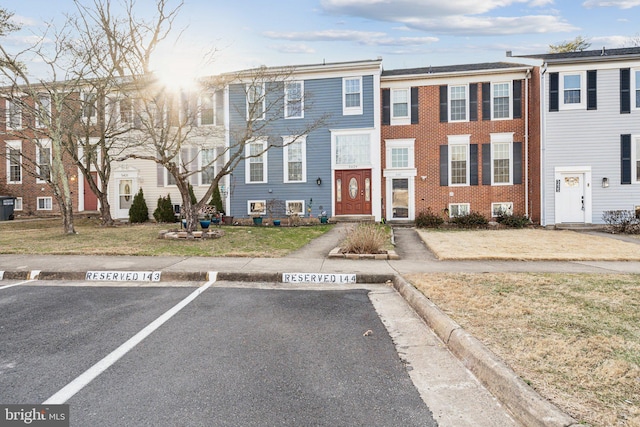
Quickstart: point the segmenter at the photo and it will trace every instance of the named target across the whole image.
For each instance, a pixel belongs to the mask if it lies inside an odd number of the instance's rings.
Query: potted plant
[[[257,226],[261,226],[263,218],[262,218],[261,214],[257,213],[258,214],[253,214],[251,215],[253,222],[253,224]]]
[[[211,217],[217,214],[217,210],[214,206],[210,205],[206,205],[201,208],[200,213],[202,217],[200,220],[200,225],[203,231],[207,231],[211,223]]]
[[[322,211],[320,215],[320,222],[323,224],[327,224],[328,222],[328,218],[327,213],[326,211]]]

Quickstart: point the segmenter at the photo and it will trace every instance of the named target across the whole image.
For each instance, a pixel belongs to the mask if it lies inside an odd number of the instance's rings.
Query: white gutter
[[[545,94],[545,89],[544,76],[547,70],[547,63],[543,63],[540,69],[539,95],[540,105],[540,184],[540,190],[541,226],[547,226],[546,213],[546,197],[545,192],[546,170],[546,165],[545,161],[546,153],[546,110],[544,94]]]

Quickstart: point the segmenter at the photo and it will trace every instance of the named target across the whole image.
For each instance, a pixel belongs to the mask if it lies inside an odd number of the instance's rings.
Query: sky
[[[593,49],[633,46],[635,41],[640,41],[640,0],[275,0],[185,0],[175,23],[174,39],[164,44],[157,57],[157,67],[177,74],[210,75],[260,66],[300,65],[382,58],[384,69],[393,69],[505,61],[531,63],[521,58],[507,58],[505,52],[512,51],[514,56],[548,52],[549,45],[573,39],[579,35],[587,38]],[[15,14],[14,19],[22,25],[22,30],[0,39],[3,46],[12,50],[23,49],[52,22],[60,26],[66,14],[78,13],[73,0],[4,0],[2,6]],[[153,16],[155,0],[136,0],[135,12],[141,16]],[[203,56],[215,48],[214,61],[204,63]],[[37,74],[38,64],[28,64],[32,74]],[[120,0],[111,0],[113,7],[121,4]],[[170,5],[178,5],[178,0],[167,0]],[[91,4],[93,0],[77,0],[84,4]]]

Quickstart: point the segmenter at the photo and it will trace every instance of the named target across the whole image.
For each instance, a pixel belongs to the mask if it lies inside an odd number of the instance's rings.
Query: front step
[[[353,222],[351,223],[358,222],[375,222],[375,217],[372,215],[336,215],[330,218],[330,222]]]
[[[561,223],[554,225],[554,229],[561,230],[584,231],[599,231],[605,229],[605,225],[601,224],[579,223]]]

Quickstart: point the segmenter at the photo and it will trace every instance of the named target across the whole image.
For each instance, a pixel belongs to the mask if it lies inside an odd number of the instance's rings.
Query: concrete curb
[[[450,350],[483,384],[500,402],[508,408],[517,420],[527,426],[546,427],[561,427],[578,426],[577,421],[543,398],[520,378],[514,371],[479,341],[446,315],[433,303],[402,277],[396,276],[393,281],[394,287],[447,346]]]

